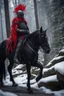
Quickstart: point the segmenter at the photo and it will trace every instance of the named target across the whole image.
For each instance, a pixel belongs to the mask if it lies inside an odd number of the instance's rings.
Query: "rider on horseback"
[[[15,62],[18,62],[17,55],[23,40],[25,39],[23,38],[27,35],[29,35],[29,29],[27,25],[27,22],[24,17],[24,13],[26,6],[24,4],[20,4],[15,8],[14,12],[16,13],[17,17],[14,18],[12,22],[11,31],[10,37],[9,37],[7,41],[7,45],[8,51],[9,53],[14,51],[15,47],[16,49],[14,59]]]

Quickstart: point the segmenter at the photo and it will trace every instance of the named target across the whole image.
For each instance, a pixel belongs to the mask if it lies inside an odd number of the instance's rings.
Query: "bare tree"
[[[38,1],[34,0],[34,9],[35,17],[36,25],[36,29],[39,29],[39,25],[38,18],[37,7],[37,2]]]
[[[0,26],[0,43],[2,39],[3,41],[3,35],[2,24],[2,14],[1,10],[2,6],[2,1],[0,1],[0,23],[1,21]]]
[[[18,0],[15,0],[15,8],[18,4]]]
[[[9,37],[10,33],[10,22],[9,11],[9,7],[8,0],[4,0],[4,5],[5,13],[5,17],[6,25],[7,37]]]

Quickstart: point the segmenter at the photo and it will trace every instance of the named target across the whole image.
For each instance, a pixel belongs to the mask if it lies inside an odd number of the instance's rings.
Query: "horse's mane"
[[[29,38],[36,35],[39,31],[40,30],[37,30],[31,33],[30,34],[28,37]]]

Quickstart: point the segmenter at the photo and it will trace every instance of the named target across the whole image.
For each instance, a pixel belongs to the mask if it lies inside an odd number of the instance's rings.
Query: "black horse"
[[[31,75],[30,72],[31,66],[38,67],[40,68],[40,73],[38,77],[37,76],[36,81],[40,80],[42,77],[43,64],[42,66],[38,61],[38,53],[39,47],[43,47],[41,48],[43,49],[45,53],[49,53],[50,52],[50,48],[48,43],[47,34],[46,36],[46,31],[43,31],[42,27],[41,26],[40,30],[38,30],[29,35],[27,39],[26,40],[26,41],[22,50],[21,51],[21,47],[18,55],[18,58],[20,62],[21,63],[26,64],[26,66],[28,78],[27,84],[28,90],[31,90],[30,83],[30,79]],[[10,63],[8,67],[8,71],[10,75],[10,79],[13,83],[13,85],[17,85],[16,84],[13,78],[12,73],[12,68],[14,64],[14,54],[15,52],[10,53],[10,54],[7,52],[6,43],[7,40],[3,41],[0,45],[0,81],[2,85],[3,83],[2,79],[5,73],[5,63],[4,62],[6,59],[7,57],[9,59]]]

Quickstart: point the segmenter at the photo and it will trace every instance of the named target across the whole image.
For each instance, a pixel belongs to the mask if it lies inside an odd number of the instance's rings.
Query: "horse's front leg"
[[[27,85],[28,89],[27,89],[29,93],[33,93],[32,92],[30,85],[30,81],[31,73],[30,75],[31,64],[26,64],[27,73],[28,77],[27,80],[28,78]]]
[[[11,64],[11,61],[9,67],[8,65],[8,70],[10,77],[10,81],[12,81],[13,85],[13,86],[17,86],[17,85],[14,80],[12,74],[12,73],[13,61]]]
[[[40,72],[36,79],[37,83],[42,77],[43,65],[39,62],[37,62],[37,67],[41,68],[40,69]]]
[[[35,62],[37,63],[31,64],[35,67],[36,67],[40,68],[40,72],[36,79],[37,83],[42,77],[43,65],[39,62]]]

